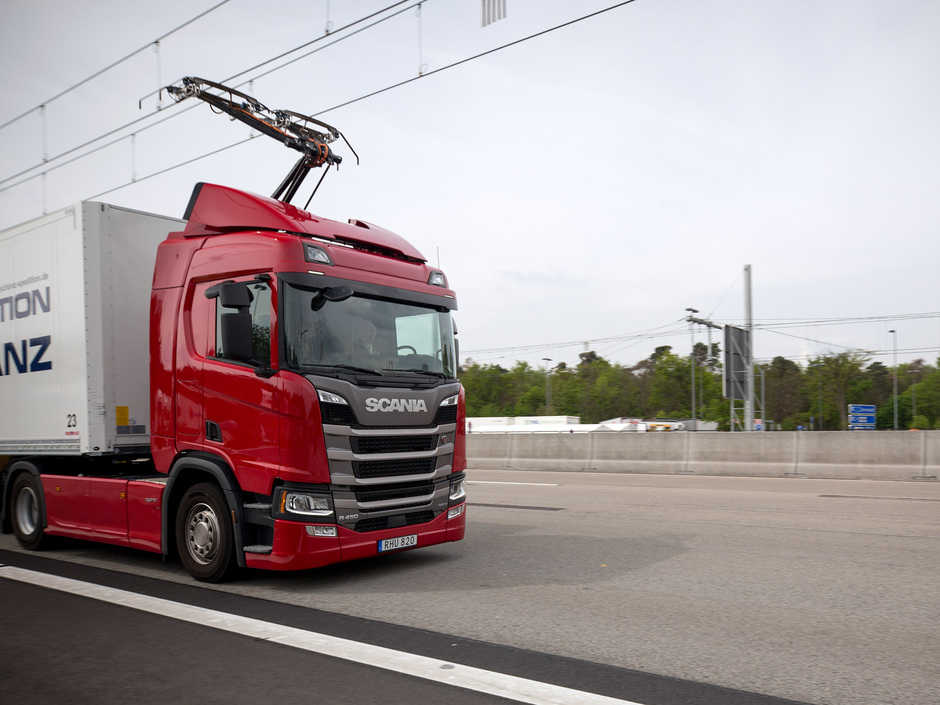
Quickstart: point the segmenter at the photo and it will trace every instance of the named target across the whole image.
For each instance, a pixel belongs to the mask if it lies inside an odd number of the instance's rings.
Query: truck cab
[[[151,304],[151,443],[156,471],[169,475],[166,503],[194,513],[190,519],[164,514],[162,531],[166,539],[176,526],[178,550],[189,571],[212,573],[222,519],[208,501],[183,501],[188,490],[205,479],[218,484],[235,519],[234,554],[247,567],[298,569],[462,538],[465,527],[463,473],[466,465],[462,389],[457,379],[457,344],[451,315],[457,303],[442,271],[432,268],[408,242],[387,230],[359,221],[345,223],[319,218],[286,203],[214,185],[198,184],[186,212],[186,229],[170,235],[158,249]]]

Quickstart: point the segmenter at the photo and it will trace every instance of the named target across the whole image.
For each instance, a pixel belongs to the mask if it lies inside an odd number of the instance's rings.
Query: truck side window
[[[252,298],[249,310],[252,320],[252,360],[266,366],[271,363],[271,314],[272,304],[271,289],[269,285],[263,282],[250,283],[249,288]],[[227,357],[223,348],[220,331],[222,314],[234,310],[223,307],[216,299],[216,356],[222,358]]]

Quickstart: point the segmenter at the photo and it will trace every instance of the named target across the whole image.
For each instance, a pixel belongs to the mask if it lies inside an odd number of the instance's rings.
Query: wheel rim
[[[15,511],[16,523],[25,535],[30,535],[34,533],[38,525],[39,519],[39,504],[38,499],[34,491],[31,487],[23,487],[16,496]]]
[[[192,508],[187,516],[186,529],[186,543],[188,552],[192,559],[201,565],[207,565],[212,562],[218,552],[220,536],[220,529],[218,517],[212,508],[204,503],[199,503]]]

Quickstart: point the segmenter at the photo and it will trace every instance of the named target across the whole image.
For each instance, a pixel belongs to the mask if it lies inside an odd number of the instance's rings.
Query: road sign
[[[874,430],[876,425],[876,406],[863,404],[848,404],[849,430]]]
[[[724,365],[722,369],[723,377],[723,393],[725,398],[735,400],[748,400],[748,361],[750,357],[750,332],[746,329],[730,326],[724,326]]]
[[[848,410],[849,414],[865,414],[874,415],[876,412],[876,405],[854,404],[848,404]]]
[[[860,425],[864,424],[875,425],[875,415],[859,414],[849,414],[849,425]]]

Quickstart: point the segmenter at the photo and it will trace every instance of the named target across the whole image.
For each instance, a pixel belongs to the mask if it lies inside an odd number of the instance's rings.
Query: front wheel
[[[48,542],[42,524],[42,507],[43,497],[41,485],[38,479],[28,472],[23,472],[17,476],[12,487],[11,498],[11,518],[14,532],[19,543],[28,550],[37,550]]]
[[[233,527],[225,499],[219,487],[210,483],[203,483],[192,486],[185,494],[177,512],[176,525],[176,543],[182,564],[192,577],[203,582],[220,582],[231,576],[237,566],[234,549]]]

